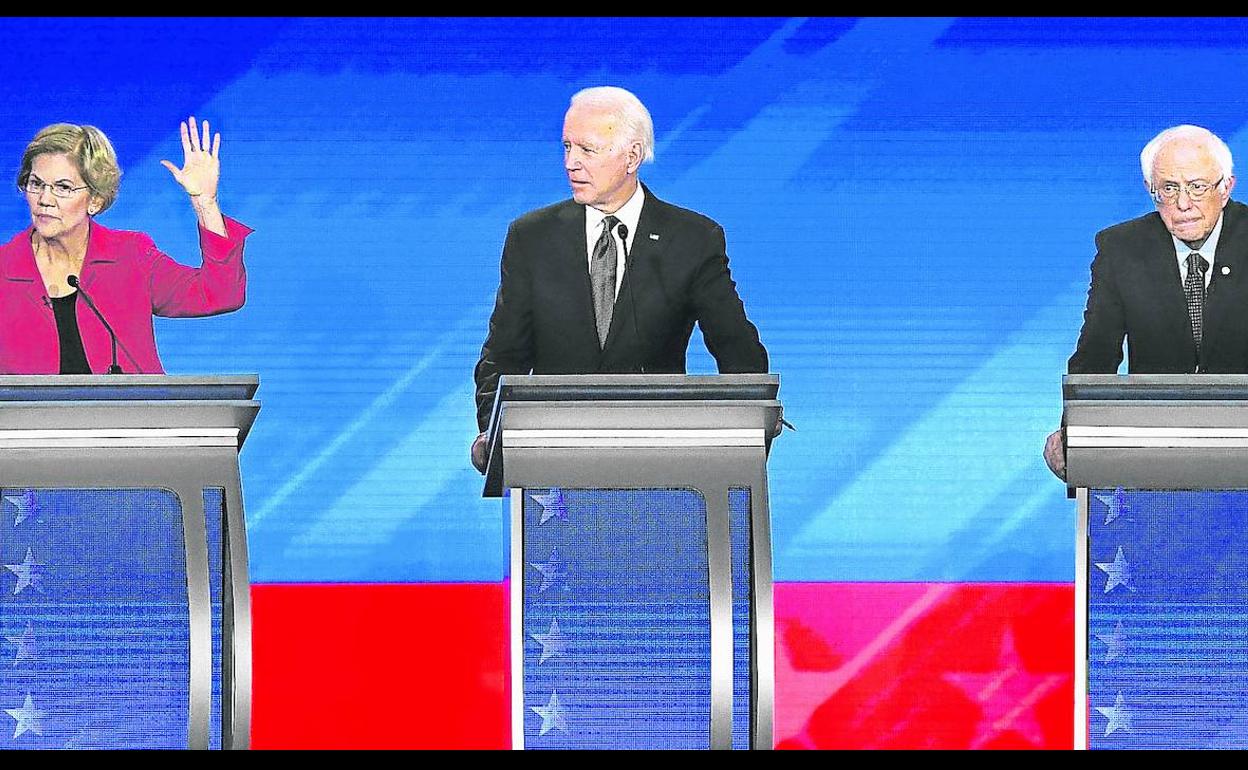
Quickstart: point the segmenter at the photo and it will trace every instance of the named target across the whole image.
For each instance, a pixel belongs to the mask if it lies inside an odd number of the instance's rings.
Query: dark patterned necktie
[[[1208,262],[1198,253],[1192,252],[1187,258],[1187,274],[1184,287],[1193,336],[1197,349],[1201,347],[1203,326],[1203,311],[1206,293],[1204,276],[1208,268]]]
[[[600,341],[600,347],[604,348],[611,324],[615,295],[617,268],[617,247],[612,233],[619,221],[615,216],[607,216],[603,221],[604,228],[594,247],[590,265],[590,275],[598,337]]]

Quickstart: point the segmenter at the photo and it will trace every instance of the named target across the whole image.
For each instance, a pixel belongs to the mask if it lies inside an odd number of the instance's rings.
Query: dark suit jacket
[[[1096,237],[1097,253],[1091,268],[1092,275],[1083,325],[1075,353],[1068,361],[1068,373],[1115,373],[1122,358],[1122,341],[1126,336],[1129,373],[1191,373],[1196,371],[1198,360],[1173,242],[1159,214],[1155,212],[1101,231]],[[1202,347],[1198,358],[1201,373],[1248,373],[1248,206],[1231,200],[1226,205],[1203,316]]]
[[[688,342],[696,320],[721,373],[767,372],[768,358],[754,325],[748,320],[729,271],[724,232],[718,224],[703,215],[665,203],[644,187],[646,195],[615,306],[605,348],[599,348],[588,268],[584,206],[569,200],[525,214],[510,225],[503,251],[500,284],[488,332],[475,373],[478,422],[482,432],[487,426],[500,374],[671,373],[685,373]]]

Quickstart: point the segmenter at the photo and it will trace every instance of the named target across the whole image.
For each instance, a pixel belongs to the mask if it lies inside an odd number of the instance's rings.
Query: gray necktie
[[[1208,268],[1208,263],[1202,256],[1194,252],[1187,257],[1187,273],[1184,288],[1194,341],[1198,350],[1201,346],[1203,326],[1203,312],[1206,291],[1205,287],[1204,276]]]
[[[590,265],[590,278],[594,304],[597,332],[601,348],[605,348],[606,341],[611,324],[615,295],[617,267],[617,247],[612,233],[619,221],[615,216],[607,216],[603,221],[604,229],[594,247]]]

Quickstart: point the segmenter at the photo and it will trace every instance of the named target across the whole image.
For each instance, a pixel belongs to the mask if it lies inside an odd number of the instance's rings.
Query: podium
[[[485,496],[505,496],[508,515],[512,737],[515,748],[772,748],[774,689],[774,630],[766,458],[781,415],[776,375],[657,375],[511,376],[501,378],[490,426]]]
[[[238,454],[259,409],[255,376],[0,376],[0,748],[247,748],[250,733],[251,635],[247,553]]]
[[[1075,748],[1242,748],[1248,745],[1248,584],[1248,375],[1079,375],[1064,378],[1064,422],[1067,434],[1067,483],[1077,502]]]

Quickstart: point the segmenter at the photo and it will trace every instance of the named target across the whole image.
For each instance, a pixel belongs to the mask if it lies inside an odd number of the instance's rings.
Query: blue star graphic
[[[31,694],[27,693],[23,707],[16,709],[5,709],[6,713],[17,721],[13,738],[17,739],[26,732],[31,732],[37,735],[43,736],[43,725],[42,721],[46,715],[45,711],[35,708]]]
[[[1131,591],[1136,590],[1128,584],[1130,579],[1129,564],[1125,558],[1122,546],[1118,546],[1114,561],[1109,563],[1096,563],[1095,566],[1105,572],[1108,576],[1104,592],[1108,593],[1114,588],[1120,585]]]
[[[539,524],[544,524],[555,517],[561,521],[567,521],[568,517],[566,504],[560,489],[554,488],[547,494],[533,494],[531,498],[543,508]]]
[[[32,624],[28,623],[23,634],[16,636],[6,636],[5,639],[17,647],[16,655],[12,665],[16,666],[24,661],[31,661],[36,660],[34,634]]]
[[[3,495],[4,501],[14,506],[16,513],[14,527],[21,525],[26,519],[30,518],[33,513],[35,505],[34,496],[31,491],[27,491],[19,495]]]
[[[569,732],[566,717],[566,710],[558,699],[557,691],[552,691],[552,695],[545,706],[531,706],[530,709],[542,718],[542,724],[539,735],[544,736],[553,728],[557,728],[566,733]]]
[[[1126,651],[1126,636],[1124,630],[1123,623],[1119,620],[1112,634],[1106,635],[1096,635],[1097,639],[1103,642],[1107,645],[1107,652],[1102,662],[1110,662],[1124,655]]]
[[[42,576],[39,571],[42,565],[34,561],[32,550],[28,547],[23,564],[8,564],[3,566],[16,575],[18,579],[14,591],[14,595],[21,593],[26,587],[33,587],[36,591],[41,591]]]
[[[1131,714],[1125,705],[1122,693],[1118,692],[1114,705],[1110,707],[1096,707],[1096,710],[1106,717],[1108,721],[1104,735],[1106,737],[1120,729],[1131,732]]]
[[[1111,495],[1098,494],[1093,496],[1106,506],[1106,515],[1104,521],[1104,525],[1108,525],[1124,514],[1128,513],[1130,509],[1125,502],[1124,497],[1124,490],[1119,488]]]
[[[539,663],[545,663],[551,656],[567,654],[567,639],[561,632],[556,619],[552,619],[547,634],[534,633],[529,635],[541,644],[543,649]]]
[[[543,564],[529,563],[542,574],[542,582],[538,592],[545,592],[557,582],[567,578],[568,572],[567,565],[558,558],[557,549],[552,549],[551,554],[547,562]]]

